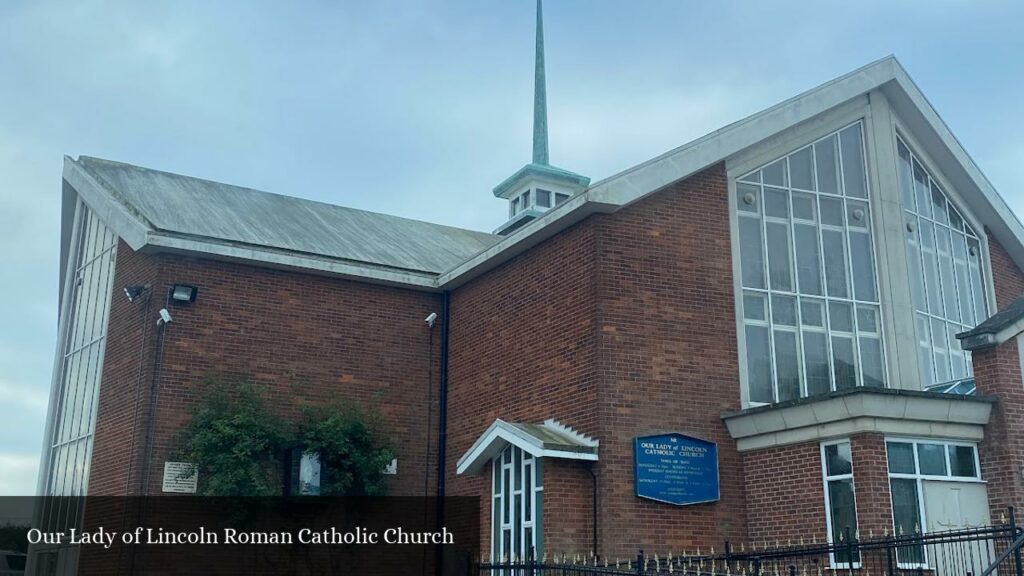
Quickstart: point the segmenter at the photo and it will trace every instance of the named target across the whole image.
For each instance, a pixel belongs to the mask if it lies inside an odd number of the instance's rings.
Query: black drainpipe
[[[438,443],[437,492],[436,512],[437,516],[437,529],[441,530],[444,525],[445,518],[444,511],[444,500],[446,489],[446,459],[447,425],[448,371],[449,348],[450,296],[449,291],[443,291],[442,297],[440,360]],[[439,545],[436,556],[436,574],[442,574],[443,564],[442,549]]]
[[[592,541],[592,552],[593,556],[599,558],[598,549],[598,477],[595,471],[596,463],[591,463],[588,470],[592,478],[592,518],[593,522]]]

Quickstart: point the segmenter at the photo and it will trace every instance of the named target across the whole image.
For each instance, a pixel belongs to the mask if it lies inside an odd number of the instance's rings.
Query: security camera
[[[169,323],[173,320],[169,312],[166,308],[159,309],[159,315],[160,317],[157,322],[158,326]]]
[[[437,314],[432,312],[425,319],[426,324],[430,327],[432,328],[434,325],[437,319]]]

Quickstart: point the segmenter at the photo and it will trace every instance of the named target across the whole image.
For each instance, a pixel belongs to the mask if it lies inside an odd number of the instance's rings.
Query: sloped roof
[[[956,335],[965,350],[977,350],[1001,344],[1024,331],[1024,296],[1016,299],[1009,305],[974,328],[970,330]]]
[[[553,419],[549,419],[541,424],[507,422],[497,418],[457,462],[457,474],[478,474],[488,462],[503,451],[508,445],[513,445],[536,457],[547,457],[591,461],[596,461],[599,442]]]
[[[494,235],[260,191],[107,160],[82,156],[73,163],[85,171],[154,231],[238,244],[263,247],[422,273],[439,274],[498,241]]]
[[[942,167],[945,176],[984,226],[1000,242],[1018,266],[1024,267],[1024,227],[894,57],[889,56],[601,181],[510,234],[502,237],[288,197],[87,157],[65,160],[64,179],[132,248],[195,252],[233,259],[433,290],[454,288],[516,256],[594,213],[612,213],[694,174],[729,159],[775,135],[820,116],[855,99],[882,93],[926,153]]]

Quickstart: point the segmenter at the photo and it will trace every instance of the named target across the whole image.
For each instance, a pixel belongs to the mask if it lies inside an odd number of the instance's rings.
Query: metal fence
[[[999,524],[987,526],[921,534],[885,535],[860,539],[856,533],[840,533],[833,543],[762,544],[748,548],[745,544],[736,549],[727,541],[717,554],[713,548],[704,553],[652,555],[640,551],[635,558],[612,560],[596,557],[561,557],[519,560],[480,564],[480,576],[610,576],[679,574],[686,576],[902,576],[1023,576],[1021,564],[1021,548],[1024,543],[1024,532],[1017,526],[1012,509]]]

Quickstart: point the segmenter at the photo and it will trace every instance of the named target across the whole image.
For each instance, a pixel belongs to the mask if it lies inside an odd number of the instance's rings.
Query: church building
[[[596,181],[553,164],[549,158],[541,7],[538,1],[533,159],[492,190],[508,220],[490,234],[263,192],[98,158],[64,158],[60,325],[39,487],[40,495],[134,495],[166,493],[166,471],[200,382],[212,375],[240,375],[267,389],[283,415],[340,397],[377,408],[398,448],[387,478],[391,495],[469,495],[481,498],[481,554],[494,559],[561,553],[618,557],[739,542],[835,538],[843,528],[866,532],[929,531],[990,522],[1011,504],[1024,502],[1024,339],[1024,227],[895,58],[883,58],[632,168]],[[73,562],[73,551],[60,549],[46,563]]]

